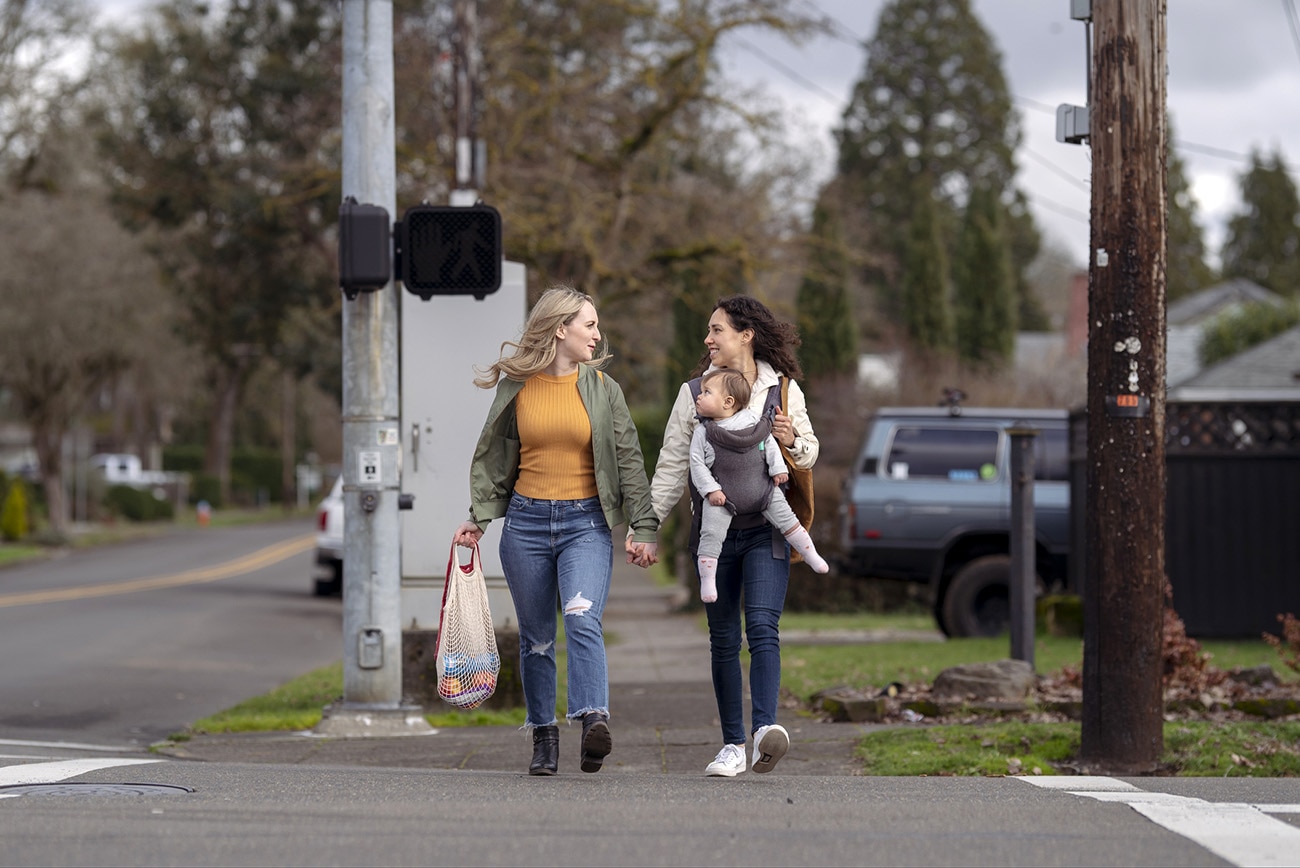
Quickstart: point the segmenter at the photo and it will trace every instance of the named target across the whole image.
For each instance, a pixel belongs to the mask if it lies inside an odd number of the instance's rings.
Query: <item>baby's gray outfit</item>
[[[771,417],[760,418],[751,410],[745,407],[729,418],[703,421],[694,431],[690,449],[692,481],[702,497],[701,528],[698,555],[704,557],[718,557],[734,514],[760,513],[781,532],[798,523],[780,488],[773,483],[771,477],[788,471],[775,438],[771,434]],[[721,488],[728,501],[722,506],[714,506],[708,502],[708,494]]]

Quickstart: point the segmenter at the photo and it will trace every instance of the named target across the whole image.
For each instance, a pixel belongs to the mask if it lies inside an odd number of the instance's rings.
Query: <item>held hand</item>
[[[469,548],[477,544],[483,535],[483,530],[481,529],[471,521],[464,521],[456,530],[453,536],[453,544]]]
[[[714,506],[723,506],[726,502],[726,496],[720,489],[712,492],[707,495],[710,504]]]
[[[628,534],[625,538],[625,543],[626,563],[639,563],[639,559],[641,555],[641,551],[643,544],[634,543],[630,530]]]
[[[779,485],[783,485],[789,480],[789,473],[780,473],[773,476],[772,478],[775,484]]]
[[[658,561],[657,554],[657,543],[631,543],[632,551],[628,556],[628,562],[644,568],[651,566]]]
[[[642,547],[641,557],[637,561],[637,565],[646,568],[651,566],[658,562],[657,551],[657,543],[644,543]]]
[[[777,409],[773,420],[772,433],[779,443],[788,449],[793,447],[795,439],[795,435],[791,418]]]

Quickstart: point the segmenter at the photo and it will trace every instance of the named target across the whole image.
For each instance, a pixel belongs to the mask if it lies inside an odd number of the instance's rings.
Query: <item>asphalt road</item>
[[[1027,778],[910,778],[747,776],[731,779],[637,773],[532,777],[518,773],[162,761],[76,772],[73,785],[41,798],[0,788],[0,865],[178,865],[211,866],[303,865],[563,865],[606,866],[699,865],[1183,866],[1300,864],[1300,816],[1279,813],[1297,793],[1294,781],[1071,778],[1081,793],[1040,788]],[[0,784],[22,774],[44,781],[61,772],[31,756],[23,765],[0,765]],[[106,790],[105,784],[153,786],[151,796]]]
[[[146,746],[191,722],[340,657],[340,601],[310,596],[310,529],[299,523],[193,531],[0,572],[0,866],[60,865],[219,866],[302,865],[868,865],[1039,866],[1300,865],[1300,782],[1293,779],[1116,779],[1095,777],[879,778],[845,774],[745,774],[733,779],[702,777],[696,761],[685,771],[676,755],[708,749],[661,737],[662,763],[612,763],[597,776],[572,772],[537,779],[518,771],[418,767],[408,760],[387,765],[330,763],[301,748],[286,762],[181,758],[150,752]],[[625,626],[623,653],[651,670],[680,671],[679,661],[662,642],[652,648]],[[643,629],[660,641],[669,628],[646,622]],[[625,701],[628,717],[655,718]],[[420,752],[423,735],[398,739]],[[815,746],[801,733],[799,749],[810,754]],[[514,752],[501,768],[522,768]],[[312,735],[289,736],[309,745]]]
[[[75,551],[58,558],[0,569],[0,739],[70,740],[143,747],[180,730],[188,724],[342,657],[340,601],[311,596],[312,537],[310,523],[300,520],[257,525],[179,531],[146,540]]]

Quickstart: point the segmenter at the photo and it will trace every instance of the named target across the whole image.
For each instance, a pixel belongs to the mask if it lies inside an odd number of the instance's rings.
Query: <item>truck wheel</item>
[[[1009,630],[1010,613],[1009,594],[1010,558],[1004,555],[990,555],[973,560],[961,567],[953,577],[944,595],[941,606],[945,631],[952,637],[996,636]]]
[[[313,582],[313,592],[315,596],[321,597],[341,595],[342,585],[341,566],[331,565],[330,576],[326,578],[315,578]]]

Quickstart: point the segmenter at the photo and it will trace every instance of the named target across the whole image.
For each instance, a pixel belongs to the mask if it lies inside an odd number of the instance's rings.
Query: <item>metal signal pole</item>
[[[1164,434],[1166,367],[1166,0],[1092,0],[1093,46],[1089,114],[1092,178],[1088,354],[1085,630],[1081,762],[1117,773],[1151,771],[1163,751],[1162,626],[1165,578],[1165,465]]]
[[[344,701],[327,709],[317,731],[332,735],[404,734],[431,730],[418,706],[402,706],[402,657],[400,607],[400,544],[399,503],[401,460],[399,428],[398,333],[399,294],[391,275],[384,287],[345,298],[343,309],[343,469],[344,487],[343,639]],[[392,0],[343,0],[342,192],[361,203],[385,208],[390,218],[396,213],[395,143]]]

